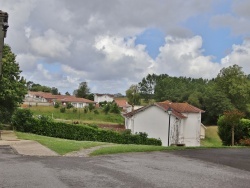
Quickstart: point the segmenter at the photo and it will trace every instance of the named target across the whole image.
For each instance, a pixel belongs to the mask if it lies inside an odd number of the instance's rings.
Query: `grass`
[[[211,147],[218,147],[222,146],[222,142],[218,135],[218,127],[216,126],[207,126],[205,139],[200,141],[202,146]]]
[[[26,133],[16,132],[17,137],[21,139],[28,140],[34,140],[49,148],[57,153],[61,155],[74,151],[78,151],[81,149],[85,149],[93,147],[102,145],[106,145],[108,143],[101,142],[83,141],[79,141],[71,140],[56,138],[49,137]]]
[[[61,113],[59,108],[55,108],[52,106],[34,106],[30,107],[30,109],[34,114],[35,115],[45,115],[53,118],[54,119],[64,120],[73,121],[78,121],[83,123],[102,124],[124,124],[124,118],[119,114],[108,113],[107,115],[100,110],[102,109],[98,109],[99,114],[96,114],[93,112],[84,113],[84,109],[77,109],[77,112],[74,113],[72,108],[70,109],[66,109],[66,113]]]

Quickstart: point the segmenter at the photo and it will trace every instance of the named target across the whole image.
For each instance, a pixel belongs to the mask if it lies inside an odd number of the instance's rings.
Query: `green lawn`
[[[99,114],[96,114],[93,112],[84,113],[84,109],[77,109],[77,112],[73,113],[73,108],[69,109],[68,110],[67,108],[65,113],[61,113],[59,108],[55,108],[52,106],[33,106],[29,108],[34,114],[35,115],[45,115],[53,118],[54,119],[64,120],[71,121],[78,121],[82,123],[102,124],[124,124],[124,118],[119,114],[114,114],[110,113],[106,115],[106,114],[101,111],[101,109],[98,109]]]
[[[205,139],[200,141],[202,146],[211,147],[218,147],[222,146],[222,142],[218,135],[218,127],[216,126],[207,126]]]
[[[55,138],[43,136],[32,134],[26,133],[16,132],[17,137],[21,139],[30,140],[34,140],[49,148],[57,153],[61,155],[74,151],[78,151],[81,149],[85,149],[93,147],[102,145],[106,145],[108,143],[101,142],[83,141],[68,140],[66,139]]]

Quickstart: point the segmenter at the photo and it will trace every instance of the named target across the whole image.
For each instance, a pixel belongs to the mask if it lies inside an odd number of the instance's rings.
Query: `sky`
[[[63,94],[68,91],[71,95],[81,82],[87,82],[92,93],[107,93],[112,94],[119,93],[123,94],[132,84],[136,84],[149,74],[167,74],[171,76],[182,76],[196,78],[205,78],[210,79],[216,77],[221,69],[235,64],[239,65],[246,74],[250,74],[250,0],[208,0],[204,1],[196,0],[84,0],[0,0],[0,10],[8,12],[9,16],[9,27],[5,43],[9,45],[14,53],[22,71],[21,75],[28,81],[51,87],[56,87]]]

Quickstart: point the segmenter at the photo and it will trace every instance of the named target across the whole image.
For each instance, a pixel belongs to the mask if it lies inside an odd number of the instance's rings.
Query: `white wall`
[[[182,113],[188,118],[183,119],[183,128],[184,138],[184,142],[186,146],[200,146],[200,131],[201,117],[201,113]]]
[[[149,138],[154,138],[158,139],[160,138],[163,146],[168,146],[168,134],[169,118],[168,113],[164,111],[158,107],[154,106],[151,106],[143,111],[136,114],[129,120],[128,119],[129,129],[130,127],[132,133],[141,132],[145,132],[147,133]],[[174,118],[171,118],[171,123],[169,124],[173,125]],[[170,138],[170,146],[172,142]]]
[[[94,101],[98,103],[101,102],[108,101],[106,102],[111,102],[115,99],[114,98],[107,95],[104,95],[100,96],[94,95]]]

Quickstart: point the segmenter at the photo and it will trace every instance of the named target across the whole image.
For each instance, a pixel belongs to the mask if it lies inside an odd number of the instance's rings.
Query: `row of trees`
[[[216,78],[210,80],[201,78],[197,79],[184,77],[172,77],[166,74],[157,75],[153,74],[149,74],[136,85],[132,85],[126,92],[130,104],[140,104],[142,98],[145,102],[169,100],[175,102],[187,102],[206,111],[206,112],[203,116],[203,121],[213,124],[217,122],[218,117],[223,114],[223,112],[230,110],[237,109],[245,113],[249,118],[250,112],[250,76],[245,74],[237,64],[229,67],[221,69]]]

